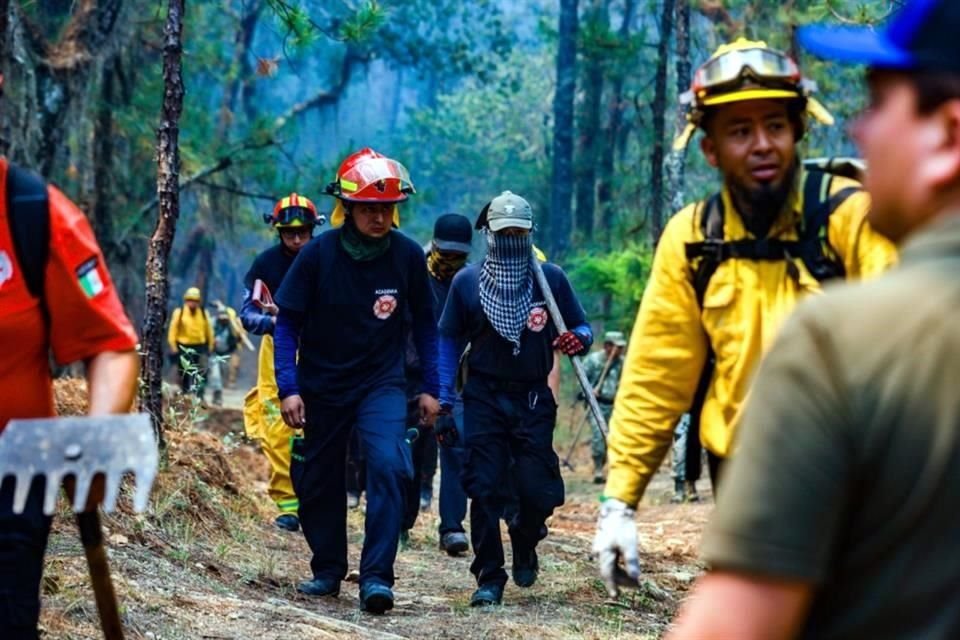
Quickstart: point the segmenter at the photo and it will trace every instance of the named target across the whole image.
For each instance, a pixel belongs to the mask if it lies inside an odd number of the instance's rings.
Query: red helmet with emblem
[[[318,214],[317,209],[312,201],[294,192],[278,201],[271,214],[264,214],[264,221],[278,229],[305,226],[315,226],[323,223],[324,219]]]
[[[327,186],[326,192],[346,202],[398,203],[407,200],[409,194],[416,192],[407,170],[403,165],[367,147],[348,156],[341,165],[337,173],[336,179]]]

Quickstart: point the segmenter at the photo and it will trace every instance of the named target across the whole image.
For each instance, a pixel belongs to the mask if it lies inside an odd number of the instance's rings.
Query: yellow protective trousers
[[[293,437],[301,435],[300,432],[289,428],[282,420],[274,367],[274,345],[272,336],[266,334],[262,339],[259,354],[258,378],[257,385],[246,394],[244,402],[244,425],[247,436],[260,442],[262,450],[269,462],[271,471],[268,487],[268,494],[282,513],[297,513],[299,505],[290,477],[291,441]]]

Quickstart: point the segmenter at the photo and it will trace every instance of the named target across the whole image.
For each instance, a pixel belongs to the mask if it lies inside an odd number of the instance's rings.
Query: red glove
[[[571,356],[576,355],[584,351],[585,346],[578,335],[572,331],[567,331],[557,337],[552,346],[566,355]]]

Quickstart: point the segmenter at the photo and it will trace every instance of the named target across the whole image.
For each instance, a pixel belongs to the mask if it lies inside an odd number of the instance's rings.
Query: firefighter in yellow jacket
[[[682,98],[689,102],[689,126],[677,143],[684,146],[697,128],[702,130],[701,150],[709,164],[719,170],[724,182],[719,194],[685,207],[669,221],[661,238],[631,338],[611,420],[608,446],[609,468],[594,547],[607,588],[615,596],[617,583],[636,582],[640,573],[634,510],[671,444],[673,428],[684,413],[691,411],[691,438],[696,432],[707,452],[712,482],[716,485],[724,461],[731,453],[736,427],[757,363],[800,298],[818,292],[827,278],[861,278],[881,272],[896,260],[895,248],[866,224],[869,199],[855,181],[804,166],[795,146],[805,133],[808,114],[830,125],[832,118],[809,94],[812,88],[793,60],[761,43],[742,40],[721,47],[695,74],[691,91]]]
[[[288,428],[281,417],[279,396],[275,373],[273,333],[277,310],[270,294],[275,294],[298,252],[311,240],[315,227],[326,221],[318,213],[314,204],[304,196],[292,193],[277,202],[272,213],[265,215],[264,220],[277,230],[280,242],[258,255],[244,279],[245,292],[240,318],[244,329],[253,334],[262,336],[259,358],[257,385],[245,396],[244,419],[247,436],[260,441],[262,449],[270,463],[271,471],[268,492],[280,512],[274,521],[279,528],[296,532],[300,527],[298,515],[299,503],[290,479],[291,440],[298,432]]]
[[[200,290],[196,287],[189,287],[183,296],[183,306],[176,308],[173,312],[168,330],[168,344],[172,358],[176,359],[182,392],[195,394],[198,398],[203,399],[206,379],[205,364],[207,357],[214,347],[213,323],[208,312],[203,308]]]

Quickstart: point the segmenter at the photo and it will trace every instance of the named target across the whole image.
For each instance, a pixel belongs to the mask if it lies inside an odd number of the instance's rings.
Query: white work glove
[[[619,586],[639,587],[640,568],[637,531],[635,521],[635,510],[618,499],[608,498],[601,505],[597,531],[593,544],[593,552],[597,557],[601,577],[611,598],[617,598]],[[622,557],[624,567],[619,566]]]

